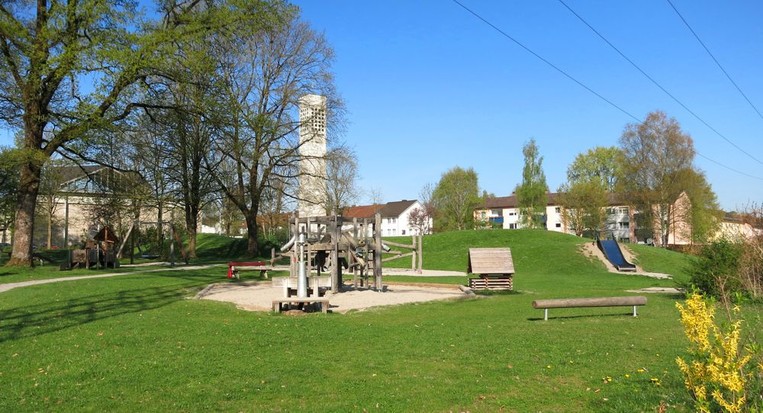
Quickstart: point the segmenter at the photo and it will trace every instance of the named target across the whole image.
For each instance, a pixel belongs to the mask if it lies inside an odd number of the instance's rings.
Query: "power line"
[[[575,16],[608,45],[636,69],[656,86],[688,112],[703,124],[728,143],[738,150],[757,162],[763,165],[763,162],[739,146],[708,123],[667,90],[659,83],[628,57],[590,24],[562,0],[557,0]]]
[[[502,30],[486,19],[457,0],[451,0],[455,3],[481,21],[537,58],[583,88],[623,113],[637,122],[643,121],[632,114],[614,103],[567,73],[563,70],[535,52]],[[763,178],[751,175],[737,170],[705,156],[700,153],[695,151],[699,156],[731,171],[757,180],[763,180]]]
[[[750,178],[759,180],[763,180],[763,178],[758,177],[735,169],[723,164],[708,157],[700,153],[695,150],[695,153],[701,157],[713,163],[736,173]]]
[[[642,121],[641,120],[616,104],[590,88],[570,75],[566,72],[538,54],[487,20],[461,3],[457,0],[451,0],[483,22],[531,54],[557,71],[563,75],[588,91],[606,102],[626,115],[632,118],[638,122]]]
[[[672,0],[667,0],[668,3],[675,12],[700,44],[736,89],[743,97],[758,115],[763,120],[763,115],[736,83],[725,69],[708,48],[689,24],[688,22],[677,9],[671,1]]]

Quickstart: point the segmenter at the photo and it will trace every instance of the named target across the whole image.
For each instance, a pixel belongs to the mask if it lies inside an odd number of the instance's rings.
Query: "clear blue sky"
[[[476,169],[482,189],[500,196],[509,195],[521,179],[522,147],[532,136],[539,145],[549,186],[553,191],[566,180],[566,169],[576,155],[595,146],[615,146],[625,126],[634,120],[558,72],[450,0],[394,0],[373,1],[341,0],[299,0],[303,19],[325,34],[336,53],[335,71],[338,90],[346,101],[349,122],[343,139],[358,152],[362,187],[368,192],[379,191],[384,201],[416,198],[426,183],[436,183],[444,172],[455,166]],[[459,1],[547,60],[640,120],[649,112],[658,109],[677,119],[685,132],[693,137],[697,152],[726,166],[726,168],[697,155],[695,165],[705,172],[724,209],[744,209],[750,202],[763,203],[763,164],[740,151],[703,124],[630,65],[558,1]],[[736,90],[665,0],[629,2],[564,0],[567,4],[634,62],[718,132],[758,160],[763,160],[763,120]],[[759,1],[734,2],[672,0],[679,11],[750,100],[763,112],[763,3]],[[0,144],[11,144],[9,131],[0,130]],[[367,194],[360,202],[370,202]]]
[[[426,182],[436,183],[442,174],[455,165],[476,170],[481,188],[500,196],[509,195],[521,179],[522,145],[534,136],[544,157],[543,165],[551,191],[566,181],[566,169],[576,155],[596,146],[615,146],[627,123],[635,121],[553,69],[450,0],[401,1],[301,0],[302,17],[326,36],[338,55],[334,66],[338,89],[347,103],[349,124],[344,139],[358,152],[362,186],[381,192],[384,200],[415,199]],[[739,151],[685,110],[628,63],[558,1],[459,1],[576,79],[641,120],[648,112],[659,109],[678,120],[700,154],[758,179],[736,173],[697,155],[696,166],[705,172],[724,209],[742,209],[752,202],[763,203],[763,164]],[[758,160],[763,160],[763,120],[736,90],[665,0],[629,2],[564,0],[566,4],[660,84],[718,132]],[[672,0],[675,6],[757,109],[763,111],[763,3]]]

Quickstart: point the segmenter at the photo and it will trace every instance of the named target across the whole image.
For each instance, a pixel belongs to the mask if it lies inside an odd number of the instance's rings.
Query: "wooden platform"
[[[478,278],[474,277],[469,279],[469,288],[474,289],[484,289],[507,290],[513,290],[513,281],[511,276],[504,277],[500,276],[497,277],[490,277]]]
[[[293,304],[320,304],[321,311],[324,313],[327,313],[330,306],[329,302],[329,298],[325,298],[307,297],[303,298],[295,297],[276,299],[272,301],[272,306],[273,312],[280,312],[284,310],[284,307],[289,307]]]

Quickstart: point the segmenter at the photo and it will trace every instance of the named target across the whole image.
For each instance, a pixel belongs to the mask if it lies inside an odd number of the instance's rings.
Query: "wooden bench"
[[[234,278],[239,279],[239,269],[243,267],[246,268],[250,268],[255,270],[259,270],[261,277],[266,278],[268,277],[268,271],[274,270],[271,266],[267,266],[265,262],[257,261],[252,262],[228,262],[228,278]]]
[[[284,310],[284,306],[291,306],[291,304],[307,304],[311,303],[320,304],[322,313],[327,313],[330,306],[329,302],[329,298],[305,297],[303,298],[295,297],[276,299],[272,301],[273,312],[280,312]]]
[[[643,296],[622,296],[620,297],[579,298],[561,299],[554,299],[536,300],[532,302],[533,308],[540,309],[544,309],[544,320],[548,320],[548,309],[553,308],[567,308],[590,307],[633,306],[633,316],[637,317],[637,306],[641,306],[646,305],[647,299]]]

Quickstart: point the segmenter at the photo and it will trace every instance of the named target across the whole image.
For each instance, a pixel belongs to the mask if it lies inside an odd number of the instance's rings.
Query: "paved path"
[[[60,282],[73,281],[85,279],[104,278],[113,277],[123,275],[140,274],[161,271],[165,271],[169,269],[182,270],[190,270],[208,268],[222,264],[213,264],[193,266],[181,266],[169,267],[169,263],[159,264],[155,264],[139,264],[132,267],[155,266],[163,265],[163,268],[130,272],[100,274],[77,276],[25,281],[13,283],[0,284],[0,293],[17,288],[36,285]],[[423,270],[421,274],[411,269],[383,268],[383,275],[403,275],[427,277],[440,276],[465,276],[465,273],[454,271],[428,270]],[[276,270],[289,271],[288,266],[274,268]],[[127,264],[122,267],[129,267]],[[221,276],[225,276],[223,271]]]
[[[88,279],[113,277],[123,275],[127,275],[148,273],[152,272],[165,271],[169,269],[186,270],[208,268],[215,265],[203,265],[201,266],[180,266],[140,271],[116,273],[99,274],[67,277],[55,278],[39,280],[34,280],[12,283],[0,284],[0,293],[13,289],[28,286],[52,283]]]

